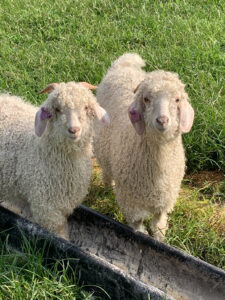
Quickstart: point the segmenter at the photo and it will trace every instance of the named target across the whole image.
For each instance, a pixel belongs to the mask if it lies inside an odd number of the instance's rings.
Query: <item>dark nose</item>
[[[76,134],[77,133],[80,131],[80,127],[76,126],[74,127],[69,127],[68,132],[72,134]]]
[[[164,115],[161,116],[156,119],[157,123],[158,123],[163,126],[168,125],[169,120],[168,117],[167,117]]]

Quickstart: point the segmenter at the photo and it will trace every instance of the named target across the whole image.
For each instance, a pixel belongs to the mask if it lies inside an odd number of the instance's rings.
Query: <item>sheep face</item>
[[[49,120],[48,128],[48,132],[55,138],[60,139],[68,139],[72,142],[77,142],[82,138],[80,137],[85,137],[88,132],[93,120],[94,112],[91,111],[88,97],[85,99],[80,99],[73,92],[68,98],[68,94],[63,98],[60,94],[52,100],[51,107],[49,107],[49,111],[51,111],[51,120]]]
[[[35,131],[38,136],[41,136],[47,127],[46,134],[47,134],[57,140],[69,141],[74,144],[82,139],[89,139],[92,134],[92,124],[95,113],[99,119],[104,123],[108,123],[108,117],[104,109],[98,105],[92,93],[86,87],[81,84],[71,82],[66,84],[67,83],[54,84],[54,89],[49,92],[51,92],[48,98],[36,114]]]
[[[149,76],[143,81],[140,84],[135,91],[136,94],[134,102],[129,106],[129,115],[131,122],[138,134],[143,135],[144,131],[148,134],[160,135],[164,139],[169,140],[177,136],[181,132],[188,132],[191,128],[193,123],[194,113],[193,109],[188,101],[188,95],[184,90],[184,86],[179,79],[177,75],[169,72],[161,71],[156,71],[149,74]]]

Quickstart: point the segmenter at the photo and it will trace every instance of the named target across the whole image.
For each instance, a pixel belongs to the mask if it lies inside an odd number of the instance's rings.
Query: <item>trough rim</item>
[[[80,205],[76,210],[78,211],[81,210],[89,214],[94,215],[98,218],[105,221],[105,224],[110,225],[107,227],[114,227],[116,233],[125,237],[132,238],[136,241],[155,250],[160,253],[164,255],[167,253],[174,257],[178,258],[181,262],[185,262],[193,266],[198,268],[200,266],[203,271],[207,271],[209,270],[216,275],[218,275],[225,280],[225,270],[207,262],[186,252],[185,251],[156,240],[152,237],[143,233],[139,232],[135,232],[132,228],[115,220],[96,211],[84,205]],[[73,213],[70,217],[71,218],[73,217]]]
[[[22,250],[23,239],[21,238],[24,234],[27,239],[27,236],[31,236],[31,242],[33,241],[32,238],[36,240],[38,245],[38,250],[43,245],[46,247],[52,247],[55,252],[55,256],[51,257],[46,256],[46,260],[59,259],[63,258],[68,260],[72,265],[76,265],[74,271],[81,271],[80,278],[82,282],[87,282],[87,285],[99,286],[104,289],[109,296],[109,293],[101,282],[102,277],[102,273],[97,274],[99,277],[97,282],[90,283],[89,279],[85,280],[84,275],[84,265],[88,271],[92,268],[94,274],[99,271],[106,269],[107,273],[104,277],[103,283],[106,281],[110,283],[124,283],[124,288],[119,289],[124,293],[128,291],[126,287],[128,285],[132,288],[130,293],[136,291],[137,295],[133,294],[132,300],[147,300],[149,295],[154,300],[175,300],[172,296],[168,295],[158,288],[152,285],[148,285],[110,263],[96,256],[86,252],[63,238],[59,237],[43,228],[39,224],[33,223],[23,218],[11,211],[5,208],[0,205],[0,216],[9,217],[6,219],[0,217],[0,229],[2,228],[4,232],[1,232],[0,239],[7,240],[8,244],[14,249],[20,251]],[[101,291],[97,291],[97,296],[99,292],[102,299],[109,299],[105,293],[101,293]],[[126,299],[122,296],[116,299]],[[114,294],[110,299],[113,299]],[[116,292],[118,295],[118,290]]]

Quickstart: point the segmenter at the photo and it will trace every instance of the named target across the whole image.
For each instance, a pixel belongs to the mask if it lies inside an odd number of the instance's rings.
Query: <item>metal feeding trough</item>
[[[80,282],[90,286],[99,286],[104,290],[93,288],[95,296],[99,296],[103,299],[150,300],[164,299],[200,300],[225,300],[225,271],[178,250],[155,240],[145,235],[134,233],[130,228],[81,205],[68,220],[71,243],[57,237],[38,226],[20,217],[4,208],[0,207],[0,230],[2,230],[1,239],[5,240],[7,233],[10,246],[21,251],[22,240],[21,235],[25,235],[31,242],[35,240],[36,247],[45,248],[46,264],[56,258],[68,259],[72,268],[80,278]]]

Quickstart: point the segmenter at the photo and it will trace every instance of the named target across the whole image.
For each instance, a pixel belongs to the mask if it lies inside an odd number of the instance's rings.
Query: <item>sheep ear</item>
[[[99,121],[101,121],[104,125],[108,126],[110,124],[110,120],[109,116],[105,110],[105,109],[102,108],[99,104],[95,104],[93,110],[94,108],[94,111]]]
[[[39,94],[50,93],[54,90],[55,90],[58,85],[57,83],[53,83],[49,84],[46,88],[42,90]]]
[[[44,132],[46,128],[48,119],[51,118],[51,114],[46,108],[42,107],[37,111],[35,118],[35,134],[40,137],[41,137]]]
[[[137,133],[137,134],[142,135],[144,132],[145,128],[145,124],[143,114],[143,109],[141,105],[138,100],[134,100],[136,101],[132,102],[130,106],[129,105],[128,113],[130,120],[133,126]]]
[[[80,84],[87,88],[91,90],[96,90],[97,88],[97,86],[95,86],[86,82],[79,82],[79,84]]]
[[[194,111],[191,105],[186,101],[182,103],[179,109],[180,113],[180,130],[184,133],[186,133],[190,131],[193,124],[194,118]]]

